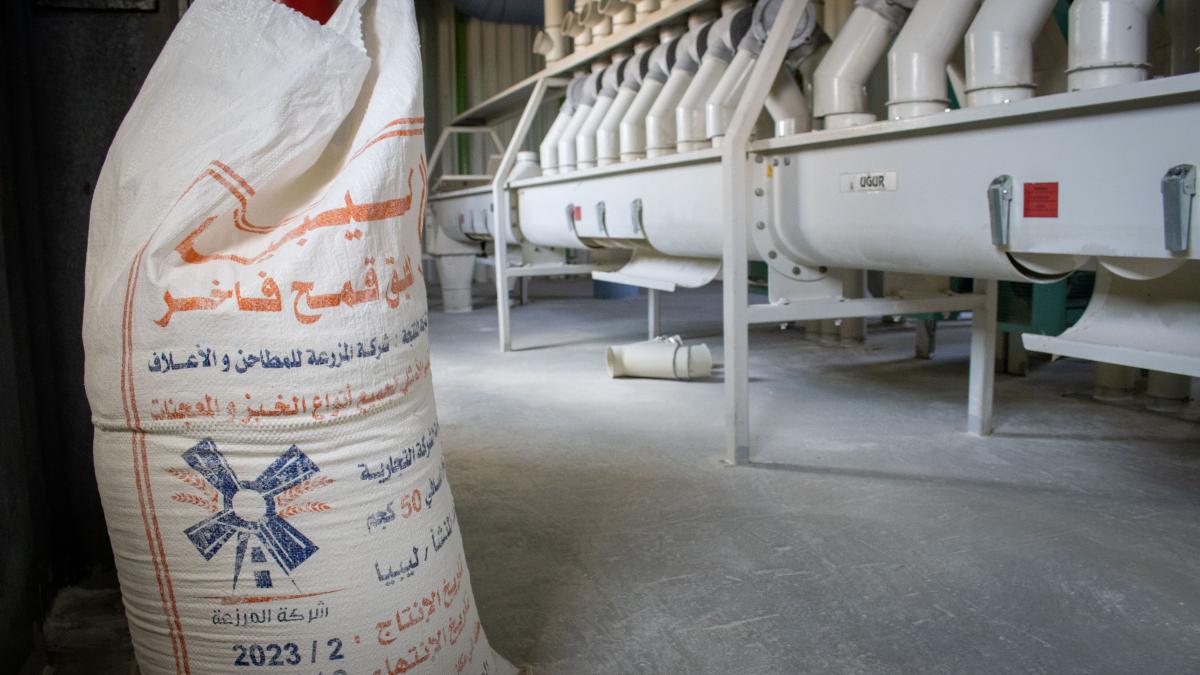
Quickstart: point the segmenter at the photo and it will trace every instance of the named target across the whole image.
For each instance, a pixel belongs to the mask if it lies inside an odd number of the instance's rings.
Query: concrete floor
[[[499,355],[493,306],[458,316],[432,311],[433,362],[444,446],[480,612],[493,645],[516,663],[532,665],[535,675],[589,673],[1200,673],[1200,404],[1172,416],[1088,400],[1093,366],[1079,362],[1040,363],[1027,378],[997,376],[996,435],[983,440],[964,434],[968,326],[944,325],[934,361],[914,361],[912,329],[873,326],[866,347],[825,347],[803,340],[802,332],[763,327],[751,331],[753,460],[751,467],[727,468],[718,462],[722,442],[721,383],[608,379],[604,367],[604,346],[643,339],[645,299],[592,301],[586,283],[538,281],[531,305],[513,309],[516,353]],[[709,343],[721,363],[719,286],[664,297],[664,330]],[[102,672],[80,652],[62,652],[71,630],[47,631],[57,675]],[[126,656],[104,672],[127,673],[127,644],[109,638],[105,644]],[[111,596],[95,601],[116,612]]]
[[[603,363],[604,345],[643,339],[645,300],[590,300],[576,283],[538,282],[533,305],[513,309],[516,353],[499,355],[492,306],[464,315],[433,314],[432,338],[435,379],[444,441],[477,597],[491,641],[503,654],[542,673],[763,673],[1200,672],[1200,407],[1173,416],[1088,401],[1093,366],[1080,362],[1041,363],[1027,378],[997,376],[996,435],[983,440],[964,434],[968,330],[965,324],[943,327],[935,361],[914,361],[912,330],[875,326],[865,347],[824,347],[769,326],[751,334],[753,460],[750,468],[726,468],[717,461],[722,443],[721,383],[607,379]],[[665,297],[663,330],[707,341],[721,361],[719,287]]]

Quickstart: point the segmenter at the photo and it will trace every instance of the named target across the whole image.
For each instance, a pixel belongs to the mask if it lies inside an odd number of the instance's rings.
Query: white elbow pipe
[[[635,3],[635,9],[636,15],[642,15],[651,13],[658,10],[660,7],[660,0],[642,0]]]
[[[595,168],[597,164],[597,133],[603,119],[607,114],[613,103],[620,84],[620,75],[627,58],[619,58],[605,70],[600,80],[600,90],[592,109],[575,136],[576,150],[576,163],[577,169]]]
[[[562,26],[565,10],[564,0],[544,0],[544,30],[535,36],[534,45],[534,51],[544,56],[547,63],[559,60],[566,55]]]
[[[663,87],[645,120],[646,132],[646,151],[649,158],[675,153],[676,140],[675,110],[697,72],[704,53],[707,49],[707,34],[712,24],[710,20],[700,25],[694,27],[681,38],[676,50],[676,61]]]
[[[983,0],[920,0],[888,53],[889,90],[888,119],[899,120],[939,113],[949,106],[949,98],[946,83],[946,67]]]
[[[705,134],[710,139],[716,139],[724,136],[733,112],[741,98],[749,79],[749,75],[756,61],[756,55],[747,50],[739,49],[715,87],[706,104],[705,117]]]
[[[740,42],[737,53],[706,103],[706,133],[716,146],[724,135],[730,120],[748,82],[749,75],[765,42],[777,12],[778,0],[763,0],[754,7],[750,29]],[[777,136],[811,129],[811,108],[803,91],[790,91],[789,83],[795,85],[794,78],[777,76],[767,100],[768,111],[775,118]],[[782,73],[796,67],[803,70],[819,59],[813,58],[830,40],[818,24],[816,7],[810,2],[788,45],[789,50]],[[798,104],[803,104],[803,112],[798,109]]]
[[[594,70],[584,82],[580,96],[580,101],[570,120],[558,142],[558,169],[560,173],[573,172],[576,168],[576,146],[575,139],[595,104],[598,92],[599,79],[603,70]]]
[[[553,175],[558,173],[558,160],[557,145],[572,117],[574,110],[574,106],[568,102],[564,102],[559,112],[539,147],[539,162],[542,169],[543,175]]]
[[[559,112],[539,147],[539,161],[543,175],[553,175],[559,172],[558,144],[570,123],[578,106],[583,87],[587,79],[587,75],[581,72],[576,74],[567,87],[565,100]]]
[[[620,125],[639,92],[649,67],[652,43],[639,43],[635,47],[635,55],[626,61],[621,79],[621,85],[608,111],[602,120],[596,134],[596,160],[598,166],[605,166],[617,163],[620,159]]]
[[[1004,103],[1032,98],[1035,89],[1033,55],[1033,42],[1056,4],[1056,0],[985,0],[965,36],[965,50],[967,105],[971,107]]]
[[[826,129],[847,127],[873,122],[876,116],[867,112],[866,81],[906,18],[908,10],[890,0],[860,0],[816,70],[814,78],[814,116],[824,119]]]
[[[628,111],[620,121],[619,134],[620,160],[624,162],[644,158],[646,151],[646,129],[645,122],[654,103],[657,99],[674,65],[683,29],[676,27],[660,32],[661,44],[651,51],[647,70],[640,87]]]
[[[1149,19],[1157,4],[1157,0],[1076,0],[1069,9],[1068,89],[1072,91],[1104,87],[1146,80],[1148,67]]]
[[[564,34],[572,38],[574,49],[590,46],[592,39],[590,28],[584,25],[578,12],[568,12],[564,17],[562,25],[562,29]]]
[[[775,136],[783,136],[812,131],[812,114],[804,92],[789,69],[783,68],[777,73],[764,105],[775,123]]]
[[[581,23],[590,31],[592,38],[608,36],[612,33],[612,18],[602,13],[600,6],[600,0],[586,0],[582,7],[577,9],[580,16]]]
[[[611,18],[614,29],[619,29],[634,22],[635,14],[635,6],[625,0],[599,0],[598,7],[601,13]]]
[[[724,3],[722,7],[723,14],[709,30],[707,47],[696,73],[675,110],[677,139],[676,144],[677,151],[685,152],[710,146],[705,125],[706,103],[734,57],[736,49],[750,28],[752,9],[745,7],[737,8],[734,3]]]
[[[659,337],[653,340],[626,345],[608,347],[606,354],[606,365],[610,377],[638,377],[685,380],[706,377],[711,374],[712,362],[711,353],[705,344],[685,346],[679,336]]]

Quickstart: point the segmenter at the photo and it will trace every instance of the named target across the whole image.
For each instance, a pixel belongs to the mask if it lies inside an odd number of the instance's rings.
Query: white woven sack
[[[324,674],[509,673],[513,667],[494,654],[481,630],[443,461],[429,370],[426,301],[418,248],[426,186],[418,36],[411,0],[346,0],[325,27],[269,0],[199,0],[185,15],[148,77],[109,152],[93,201],[86,275],[86,383],[95,425],[95,467],[138,662],[143,675],[259,672]]]

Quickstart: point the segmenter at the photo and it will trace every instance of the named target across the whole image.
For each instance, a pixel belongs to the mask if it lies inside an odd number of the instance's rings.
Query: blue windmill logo
[[[214,514],[183,531],[205,560],[211,560],[228,541],[236,539],[236,552],[232,582],[235,589],[249,548],[252,563],[266,563],[268,555],[287,575],[317,552],[318,547],[276,511],[276,497],[287,491],[297,489],[321,469],[293,444],[252,481],[240,480],[212,439],[205,439],[181,454],[185,461],[213,491],[210,509]],[[258,588],[272,588],[269,570],[256,570],[254,574]]]

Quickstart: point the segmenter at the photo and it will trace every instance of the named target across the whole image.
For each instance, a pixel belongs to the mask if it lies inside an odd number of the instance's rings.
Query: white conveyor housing
[[[1081,322],[1059,337],[1025,336],[1028,348],[1200,377],[1200,260],[1195,195],[1200,152],[1200,73],[1146,80],[1150,0],[1076,0],[1070,11],[1070,90],[1036,97],[1034,39],[1050,19],[1054,0],[859,0],[826,51],[823,39],[796,37],[811,9],[807,0],[759,0],[749,12],[766,27],[734,30],[724,42],[717,37],[746,16],[732,4],[721,20],[701,11],[712,3],[684,3],[692,19],[689,32],[666,34],[639,64],[638,88],[626,95],[618,128],[619,156],[612,150],[615,114],[593,130],[602,137],[577,145],[580,112],[600,95],[603,68],[588,77],[567,133],[558,141],[557,173],[502,180],[507,208],[495,207],[500,232],[515,216],[521,241],[542,246],[630,251],[629,264],[594,276],[659,290],[700,285],[720,276],[724,279],[727,461],[748,461],[747,325],[967,309],[973,313],[969,430],[985,435],[991,428],[991,359],[995,351],[996,281],[1052,282],[1084,267],[1100,269],[1095,298]],[[974,278],[976,291],[961,295],[927,288],[880,298],[849,298],[836,268]],[[945,76],[961,38],[966,108],[950,111]],[[890,101],[868,101],[862,86],[899,31],[887,61]],[[750,305],[746,293],[747,260],[768,264],[768,303]],[[691,97],[687,94],[715,45],[720,53]],[[753,136],[764,109],[776,118],[772,131]],[[507,307],[501,313],[501,345],[510,348]],[[602,165],[593,166],[590,148],[604,148]],[[808,132],[810,115],[824,122],[824,128]],[[887,104],[890,113],[880,122],[871,113]],[[621,95],[610,77],[609,96]]]

